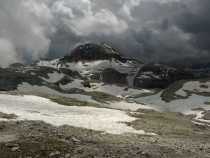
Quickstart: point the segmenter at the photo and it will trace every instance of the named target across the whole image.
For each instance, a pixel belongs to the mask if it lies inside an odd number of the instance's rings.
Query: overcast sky
[[[15,62],[28,63],[43,57],[52,58],[58,58],[69,52],[79,45],[87,43],[94,43],[98,44],[105,42],[122,53],[145,63],[158,61],[161,62],[187,62],[195,60],[201,62],[210,62],[210,0],[0,0],[0,65],[7,65]]]

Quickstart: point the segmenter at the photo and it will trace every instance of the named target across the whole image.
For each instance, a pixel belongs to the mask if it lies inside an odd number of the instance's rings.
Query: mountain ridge
[[[160,63],[156,63],[144,64],[134,59],[125,56],[113,48],[104,43],[100,45],[89,43],[87,44],[78,46],[69,53],[60,58],[56,59],[41,59],[28,66],[29,67],[39,69],[38,67],[46,67],[53,68],[58,70],[62,69],[63,70],[75,71],[86,80],[95,80],[111,84],[121,84],[131,86],[135,86],[141,88],[165,88],[175,81],[182,79],[193,79],[194,77],[182,69]],[[17,63],[10,65],[11,70],[16,68],[24,71],[24,67],[21,63]],[[25,68],[27,69],[27,65]]]

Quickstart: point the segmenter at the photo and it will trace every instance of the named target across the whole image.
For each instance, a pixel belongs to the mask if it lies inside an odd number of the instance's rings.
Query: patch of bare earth
[[[210,87],[208,86],[203,84],[199,86],[201,87],[200,88],[208,89]]]
[[[204,115],[203,119],[208,120],[210,120],[210,111],[206,111],[208,110],[204,111],[203,115],[204,113]]]
[[[18,117],[14,114],[7,114],[0,112],[0,118],[7,119],[14,119]]]

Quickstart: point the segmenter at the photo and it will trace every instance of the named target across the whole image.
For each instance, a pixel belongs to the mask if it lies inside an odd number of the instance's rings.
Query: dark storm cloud
[[[191,42],[195,48],[202,50],[210,50],[210,44],[209,46],[210,40],[210,9],[209,11],[210,5],[210,1],[208,0],[203,0],[201,1],[195,0],[188,5],[187,9],[183,10],[181,13],[176,16],[175,17],[175,24],[184,32],[190,33],[191,35]]]
[[[35,60],[41,57],[57,58],[69,52],[78,45],[90,42],[99,44],[105,42],[126,55],[144,62],[152,62],[156,61],[167,62],[180,62],[196,60],[201,61],[208,61],[210,58],[210,18],[210,0],[128,0],[58,0],[6,0],[8,1],[0,0],[0,64],[7,64],[18,61],[22,62],[31,60]],[[4,54],[10,54],[7,56]]]

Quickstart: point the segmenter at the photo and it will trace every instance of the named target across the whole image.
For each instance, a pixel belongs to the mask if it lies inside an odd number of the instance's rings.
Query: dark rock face
[[[0,91],[9,91],[16,90],[19,83],[20,85],[22,82],[26,82],[32,85],[41,85],[43,81],[43,80],[38,77],[39,76],[32,75],[28,73],[23,73],[12,71],[8,69],[1,69],[0,67]]]
[[[123,74],[114,69],[110,68],[106,68],[108,69],[104,69],[102,73],[102,82],[108,83],[111,84],[115,84],[113,83],[118,84],[122,84],[126,85],[127,83],[126,74]]]
[[[208,78],[210,77],[210,63],[202,63],[198,64],[192,64],[185,67],[185,70],[193,74],[194,74],[194,75],[197,79],[201,79]]]
[[[59,86],[59,84],[64,85],[66,85],[72,82],[73,80],[68,77],[69,76],[64,76],[61,80],[55,83],[55,85]]]
[[[85,78],[80,75],[79,72],[64,68],[62,68],[58,70],[60,71],[60,72],[72,78],[73,79],[80,79],[84,80]]]
[[[101,76],[100,73],[93,73],[90,77],[91,80],[95,80],[100,81],[101,80]]]
[[[91,86],[89,82],[90,81],[85,81],[81,83],[84,87],[91,88]]]
[[[9,68],[21,68],[25,66],[20,63],[14,63],[10,65]]]
[[[174,82],[179,80],[186,79],[194,79],[194,76],[191,74],[187,72],[182,69],[172,67],[164,64],[160,64],[156,63],[157,64],[149,64],[142,67],[137,75],[134,80],[134,86],[136,86],[142,88],[165,88],[167,87]]]
[[[59,70],[53,69],[55,68],[47,67],[33,67],[36,69],[32,70],[29,70],[28,72],[29,74],[32,73],[36,74],[36,76],[43,77],[48,79],[50,77],[46,74],[50,73],[54,73],[55,72],[59,73]]]
[[[86,61],[97,60],[110,60],[113,58],[119,60],[119,61],[124,63],[128,60],[132,60],[124,56],[114,49],[110,47],[104,43],[103,43],[100,45],[89,43],[91,44],[87,44],[79,46],[76,48],[70,53],[66,55],[62,58],[60,59],[61,61],[70,62]]]

